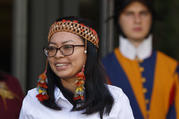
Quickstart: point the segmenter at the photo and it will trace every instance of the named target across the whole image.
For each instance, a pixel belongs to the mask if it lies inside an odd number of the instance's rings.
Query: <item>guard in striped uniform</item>
[[[133,110],[134,116],[137,119],[179,119],[179,80],[178,76],[179,68],[177,61],[161,52],[153,50],[152,45],[152,38],[153,40],[152,29],[153,19],[154,17],[152,5],[150,0],[116,0],[115,7],[115,23],[118,24],[119,40],[119,48],[117,48],[111,53],[104,57],[103,62],[104,66],[109,77],[109,83],[121,87],[128,96]]]

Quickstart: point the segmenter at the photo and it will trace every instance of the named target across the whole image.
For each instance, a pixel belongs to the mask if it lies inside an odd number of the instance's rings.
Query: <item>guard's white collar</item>
[[[120,43],[119,47],[120,51],[123,55],[124,56],[132,60],[133,60],[137,57],[138,59],[143,60],[151,56],[152,50],[152,35],[149,35],[149,37],[143,40],[143,41],[137,48],[128,40],[122,36],[119,36],[119,43]]]

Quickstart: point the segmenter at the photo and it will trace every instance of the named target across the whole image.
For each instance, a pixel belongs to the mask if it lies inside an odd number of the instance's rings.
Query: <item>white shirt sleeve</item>
[[[128,99],[126,95],[125,96],[124,92],[120,98],[119,103],[120,107],[119,111],[120,110],[118,115],[118,119],[134,119],[131,107]]]
[[[22,106],[20,113],[19,119],[33,119],[29,117],[28,117],[24,111],[23,107]]]
[[[133,113],[131,108],[130,103],[128,98],[121,89],[115,86],[110,86],[112,85],[108,86],[111,93],[114,99],[114,102],[113,107],[110,114],[112,117],[114,114],[115,118],[116,119],[134,119]]]
[[[28,92],[24,99],[23,100],[23,101],[20,113],[19,118],[20,119],[35,119],[32,117],[33,116],[28,113],[33,113],[34,109],[33,107],[34,105],[32,104],[36,104],[34,102],[34,100],[29,93],[31,91],[28,91]],[[37,89],[32,89],[35,90],[36,90]],[[37,91],[33,91],[35,92]]]

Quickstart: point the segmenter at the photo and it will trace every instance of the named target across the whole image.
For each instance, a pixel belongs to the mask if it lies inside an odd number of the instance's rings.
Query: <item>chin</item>
[[[55,75],[59,76],[57,77],[63,78],[68,77],[68,75],[63,73],[59,73]]]
[[[60,73],[58,72],[54,74],[58,75],[57,76],[63,79],[64,79],[72,77],[71,74],[73,73],[61,72]]]
[[[136,35],[133,37],[131,38],[134,39],[136,41],[143,41],[145,38],[146,37],[142,35],[142,37],[140,33],[140,35]]]

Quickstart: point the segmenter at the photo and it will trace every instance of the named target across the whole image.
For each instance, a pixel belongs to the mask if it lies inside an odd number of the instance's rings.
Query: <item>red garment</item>
[[[22,102],[24,95],[24,94],[19,83],[17,79],[5,73],[0,72],[0,119],[18,119],[19,117],[20,110],[21,108]]]

